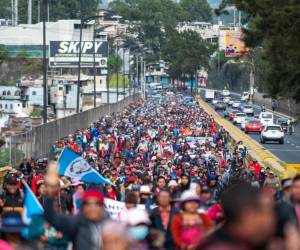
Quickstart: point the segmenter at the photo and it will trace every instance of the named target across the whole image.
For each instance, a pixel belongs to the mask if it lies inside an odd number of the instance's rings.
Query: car
[[[264,126],[261,132],[261,135],[260,140],[262,144],[263,144],[268,141],[277,141],[281,144],[284,144],[284,132],[281,126],[279,125],[274,124],[272,125],[268,125]]]
[[[230,91],[225,89],[222,91],[222,96],[226,97],[224,96],[230,96]]]
[[[219,110],[226,110],[226,105],[223,101],[219,101],[214,104],[214,108],[216,111]]]
[[[225,118],[229,118],[230,113],[234,110],[233,109],[229,107],[227,107],[226,110],[223,111],[223,117]]]
[[[271,125],[274,124],[274,117],[273,113],[269,112],[261,112],[259,115],[260,122],[261,122],[263,126],[267,125]]]
[[[235,101],[232,103],[232,107],[235,108],[239,108],[241,104],[241,102],[239,101]]]
[[[247,115],[245,118],[241,123],[241,130],[243,130],[244,132],[245,128],[245,127],[247,123],[250,119]]]
[[[241,100],[244,101],[248,101],[250,97],[250,96],[249,92],[243,92],[242,97],[241,95]]]
[[[279,118],[276,120],[276,124],[281,126],[282,128],[285,132],[287,131],[288,123],[288,119],[286,118]]]
[[[233,119],[233,123],[236,124],[241,124],[245,119],[247,115],[244,113],[239,112],[237,113],[236,113]]]
[[[229,106],[233,106],[232,105],[236,100],[232,98],[231,98],[228,103]]]
[[[235,114],[241,112],[239,110],[235,109],[231,111],[229,115],[229,120],[233,120],[235,116]]]
[[[260,133],[262,129],[262,125],[259,119],[256,119],[255,118],[248,120],[249,121],[245,124],[245,128],[244,130],[246,134],[250,132],[256,132]]]
[[[223,100],[216,98],[215,98],[212,100],[212,105],[214,105],[218,102]]]
[[[231,97],[229,96],[225,96],[223,99],[224,103],[228,104],[231,99]]]
[[[254,110],[252,106],[250,105],[244,105],[243,110],[242,108],[242,112],[248,114],[246,115],[250,115],[253,116],[254,114]]]

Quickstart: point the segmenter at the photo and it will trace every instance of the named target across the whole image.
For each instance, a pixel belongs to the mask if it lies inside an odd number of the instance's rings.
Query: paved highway
[[[262,145],[266,148],[280,159],[288,163],[300,163],[300,125],[298,124],[295,129],[295,133],[292,135],[285,134],[285,143],[282,145],[276,142],[268,142]],[[252,137],[256,141],[260,142],[260,135],[257,133],[249,133],[248,135]],[[280,117],[289,117],[285,115],[275,112],[274,116],[275,120]],[[253,105],[256,116],[260,113],[260,107]],[[236,94],[232,94],[232,97],[239,100],[240,97]],[[223,117],[223,113],[222,111],[218,111],[219,115]]]

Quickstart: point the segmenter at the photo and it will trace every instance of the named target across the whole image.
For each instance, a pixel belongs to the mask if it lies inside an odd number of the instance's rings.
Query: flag
[[[72,178],[76,178],[81,181],[86,182],[98,184],[108,184],[113,185],[110,180],[106,179],[90,166],[88,162],[80,156],[70,149],[66,148],[65,147],[58,161],[58,171],[59,175],[64,176],[66,176]]]
[[[29,224],[32,218],[35,216],[43,215],[44,211],[44,210],[37,198],[32,191],[28,185],[25,181],[22,181],[22,182],[24,186],[24,204],[23,217],[23,221],[27,224]]]

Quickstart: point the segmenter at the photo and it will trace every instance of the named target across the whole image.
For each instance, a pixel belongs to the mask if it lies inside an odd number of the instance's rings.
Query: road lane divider
[[[249,136],[242,131],[227,120],[223,118],[210,106],[199,96],[196,96],[196,99],[201,107],[209,114],[213,116],[218,125],[221,126],[229,133],[231,142],[231,146],[235,145],[238,141],[243,141],[243,143],[248,149],[248,153],[246,161],[249,162],[255,159],[259,162],[261,166],[265,168],[270,167],[279,177],[284,177],[286,163],[273,154],[268,150]]]

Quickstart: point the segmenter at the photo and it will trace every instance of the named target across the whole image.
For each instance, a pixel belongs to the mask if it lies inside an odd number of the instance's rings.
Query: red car
[[[252,119],[248,121],[245,126],[245,133],[252,132],[259,132],[260,134],[262,127],[262,126],[261,122],[257,119]]]
[[[233,120],[235,116],[236,113],[241,112],[237,110],[234,110],[230,112],[229,116],[229,120]]]

